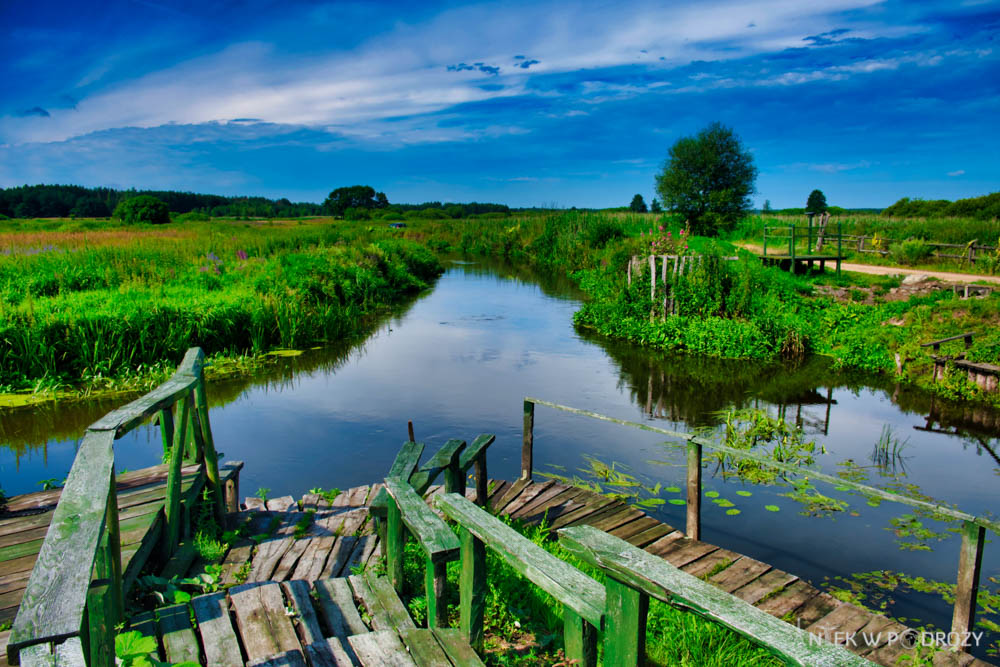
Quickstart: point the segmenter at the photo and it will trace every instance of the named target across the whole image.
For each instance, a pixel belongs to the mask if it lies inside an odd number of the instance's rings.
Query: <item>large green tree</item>
[[[732,129],[714,121],[696,135],[680,138],[670,149],[662,170],[656,177],[656,190],[667,208],[678,213],[688,221],[694,233],[714,236],[718,231],[730,228],[750,210],[757,172],[752,156]]]
[[[639,212],[643,213],[647,212],[647,206],[641,194],[635,194],[631,202],[629,207],[632,212]]]
[[[343,216],[348,209],[373,209],[386,208],[389,204],[385,193],[377,192],[371,186],[359,185],[346,187],[338,188],[332,191],[325,201],[323,207],[331,214],[337,216]]]
[[[805,210],[810,213],[821,214],[827,210],[827,202],[824,193],[818,189],[814,189],[808,197]]]
[[[170,222],[169,209],[164,202],[152,196],[146,195],[140,195],[120,202],[115,208],[113,216],[125,223],[132,224],[138,223],[165,224]]]

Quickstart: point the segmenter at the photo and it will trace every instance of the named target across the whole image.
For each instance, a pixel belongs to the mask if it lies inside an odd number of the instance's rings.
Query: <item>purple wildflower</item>
[[[239,249],[236,254],[239,260],[245,260],[249,257],[248,256],[245,250]]]

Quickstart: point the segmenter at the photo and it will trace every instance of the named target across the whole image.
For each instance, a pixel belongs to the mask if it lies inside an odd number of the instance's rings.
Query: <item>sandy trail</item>
[[[873,265],[842,262],[841,267],[843,271],[847,271],[878,275],[923,275],[950,282],[959,282],[970,283],[980,281],[995,284],[1000,284],[1000,276],[992,276],[941,271],[914,269],[890,266]],[[759,254],[763,248],[757,245],[746,243],[736,243],[735,245]],[[834,262],[828,262],[829,266],[833,266]]]

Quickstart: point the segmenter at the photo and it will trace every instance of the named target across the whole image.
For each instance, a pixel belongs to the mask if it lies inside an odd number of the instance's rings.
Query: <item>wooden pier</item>
[[[451,439],[421,465],[424,444],[413,441],[412,429],[383,482],[349,489],[330,499],[320,495],[237,502],[240,463],[216,464],[200,369],[200,350],[192,350],[174,378],[144,397],[105,417],[87,430],[65,488],[11,499],[13,515],[0,520],[0,597],[8,618],[17,609],[13,629],[0,639],[11,665],[113,665],[118,632],[138,634],[158,660],[213,665],[402,665],[482,665],[487,580],[485,551],[491,550],[527,580],[561,602],[566,659],[582,666],[596,666],[598,641],[604,644],[604,665],[637,665],[645,653],[646,611],[652,598],[726,626],[796,665],[894,665],[913,650],[902,640],[913,631],[882,615],[839,601],[794,575],[700,539],[699,502],[689,500],[687,525],[680,531],[622,501],[558,482],[532,480],[534,408],[537,404],[659,432],[664,431],[530,398],[525,400],[521,479],[489,480],[485,456],[495,437],[484,433],[470,442]],[[141,571],[169,578],[205,576],[209,565],[196,559],[190,541],[195,504],[222,523],[241,527],[207,593],[126,615],[124,599]],[[171,463],[115,476],[113,440],[155,414]],[[976,591],[962,584],[976,581],[985,528],[996,530],[996,524],[948,510],[966,521],[954,627],[972,627]],[[403,550],[409,534],[426,555],[426,628],[418,628],[397,593],[404,587]],[[520,535],[497,516],[531,524],[543,523],[566,549],[605,574],[603,585]],[[446,606],[447,562],[459,562],[460,627],[450,629]],[[702,441],[687,435],[689,499],[701,499]],[[937,652],[934,665],[987,665],[959,649]],[[457,536],[442,518],[456,524]]]

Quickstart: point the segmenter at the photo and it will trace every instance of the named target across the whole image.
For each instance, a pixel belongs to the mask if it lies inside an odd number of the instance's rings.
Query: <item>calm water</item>
[[[996,413],[941,403],[922,393],[836,374],[819,358],[797,368],[660,355],[579,332],[571,323],[580,298],[566,282],[501,266],[455,262],[431,290],[400,309],[361,345],[308,352],[253,380],[210,385],[214,438],[224,458],[246,461],[240,485],[245,496],[264,486],[272,495],[299,495],[315,486],[344,488],[377,480],[386,472],[413,419],[417,436],[432,448],[455,436],[468,440],[485,431],[498,435],[488,457],[491,476],[513,478],[518,474],[521,436],[521,401],[526,395],[677,430],[716,427],[717,411],[732,407],[765,407],[803,425],[809,437],[827,448],[816,464],[834,473],[847,458],[863,468],[874,483],[886,483],[870,458],[886,424],[893,437],[905,443],[894,465],[898,480],[916,491],[979,515],[993,510],[1000,477]],[[802,505],[782,495],[789,488],[756,486],[715,476],[707,469],[704,488],[732,502],[739,516],[706,500],[703,505],[703,538],[819,583],[825,578],[875,570],[890,570],[954,582],[959,542],[945,524],[922,520],[945,539],[927,539],[925,551],[902,551],[890,521],[908,513],[906,506],[887,503],[872,508],[862,499],[819,484],[819,492],[847,501],[850,507],[829,517],[801,516]],[[538,407],[535,422],[535,470],[581,475],[588,455],[628,472],[647,485],[684,486],[683,452],[657,435]],[[114,401],[4,417],[0,425],[0,483],[9,494],[38,490],[39,479],[65,477],[82,430],[115,405]],[[142,427],[117,444],[118,468],[132,469],[154,464],[160,456],[159,433]],[[951,609],[930,594],[898,594],[889,612],[948,628]],[[1000,577],[1000,548],[987,546],[981,584],[992,591],[1000,587],[987,579]],[[649,511],[674,526],[684,526],[684,506],[665,504]],[[666,501],[682,494],[660,491]]]

